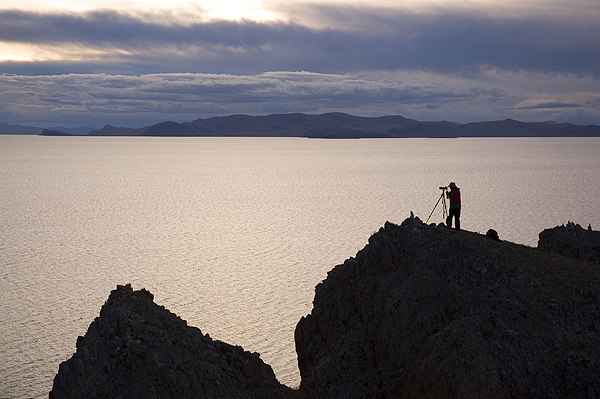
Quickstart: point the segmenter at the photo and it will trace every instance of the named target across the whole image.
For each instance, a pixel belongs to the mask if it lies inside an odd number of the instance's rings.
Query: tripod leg
[[[443,217],[446,222],[446,226],[449,227],[450,227],[452,222],[452,218],[449,211],[448,210],[446,202],[446,198],[444,196],[443,203]]]
[[[443,192],[442,194],[442,200],[443,214],[443,218],[446,219],[449,214],[446,202],[446,199]]]
[[[442,192],[442,194],[438,200],[435,205],[426,222],[425,223],[427,224],[429,220],[436,208],[440,201],[444,199],[443,194]],[[445,202],[442,203],[445,204]]]

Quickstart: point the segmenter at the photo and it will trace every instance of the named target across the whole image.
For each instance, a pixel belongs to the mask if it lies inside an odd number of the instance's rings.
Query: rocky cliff
[[[590,225],[586,231],[579,225],[568,221],[566,226],[564,225],[542,231],[539,235],[538,248],[553,253],[577,259],[583,259],[600,265],[600,232],[592,230]]]
[[[279,384],[271,368],[260,359],[259,354],[245,351],[240,347],[213,340],[196,328],[187,326],[186,322],[153,301],[153,295],[145,290],[135,291],[128,284],[112,291],[99,316],[91,324],[86,335],[77,339],[77,352],[68,360],[61,363],[49,398],[256,398],[287,398],[290,390]]]
[[[369,239],[369,244],[354,257],[334,268],[316,288],[313,311],[298,322],[295,337],[303,389],[313,398],[594,398],[600,395],[600,268],[587,262],[569,259],[524,246],[489,239],[482,235],[423,224],[417,217],[405,220],[400,226],[388,223]]]
[[[288,397],[339,398],[600,398],[600,267],[581,258],[582,249],[572,250],[576,244],[594,245],[598,233],[569,224],[540,234],[540,249],[494,240],[480,234],[424,224],[413,216],[399,225],[389,223],[370,237],[368,245],[354,256],[331,270],[325,280],[316,287],[313,311],[300,320],[294,333],[302,382],[300,391],[292,391],[278,383],[270,367],[262,362],[258,354],[212,339],[154,302],[150,292],[132,290],[130,286],[117,286],[84,337],[77,339],[77,352],[59,367],[50,398],[283,398]],[[568,254],[571,258],[551,253]]]

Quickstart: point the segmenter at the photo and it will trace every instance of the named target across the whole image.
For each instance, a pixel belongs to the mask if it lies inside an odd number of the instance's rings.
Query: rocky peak
[[[485,235],[426,224],[413,215],[399,225],[387,222],[354,257],[333,268],[316,288],[311,314],[301,318],[294,332],[302,389],[295,392],[279,384],[272,371],[255,353],[212,339],[153,301],[153,295],[146,290],[134,291],[130,285],[116,287],[83,338],[78,337],[76,354],[60,366],[49,398],[197,398],[284,398],[288,397],[329,398],[579,398],[600,397],[600,269],[571,244],[596,245],[597,232],[570,223],[540,234],[540,250],[499,240],[496,234]],[[576,259],[550,253],[565,247]]]
[[[97,318],[92,322],[86,334],[77,340],[77,352],[68,360],[61,363],[49,398],[257,398],[287,398],[289,389],[277,381],[271,368],[261,360],[259,354],[245,351],[240,346],[234,346],[212,339],[197,328],[188,326],[186,322],[153,301],[153,295],[146,290],[134,291],[130,285],[117,287],[110,295]]]
[[[438,398],[595,397],[600,395],[600,299],[597,292],[600,281],[600,270],[589,263],[567,259],[524,246],[489,239],[482,235],[422,223],[418,218],[409,218],[399,226],[388,223],[369,239],[368,245],[357,254],[329,272],[327,278],[316,287],[313,311],[298,322],[295,337],[303,388],[311,398]]]

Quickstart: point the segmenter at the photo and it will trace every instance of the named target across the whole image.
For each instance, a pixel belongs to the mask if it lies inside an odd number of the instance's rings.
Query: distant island
[[[80,127],[70,128],[60,126],[43,128],[35,126],[15,125],[4,123],[0,123],[0,135],[62,135],[60,136],[69,135],[88,135],[89,133],[97,128],[84,126]]]
[[[410,119],[397,115],[377,117],[360,117],[342,113],[326,113],[318,115],[299,113],[273,114],[261,116],[235,115],[202,119],[181,123],[166,121],[140,128],[106,126],[97,130],[81,128],[50,128],[44,129],[24,126],[0,124],[0,134],[80,135],[101,136],[143,136],[166,137],[299,137],[333,139],[381,138],[440,138],[463,137],[600,137],[600,125],[583,126],[567,123],[543,122],[521,122],[510,118],[500,121],[478,122],[463,124],[446,121],[429,122]]]

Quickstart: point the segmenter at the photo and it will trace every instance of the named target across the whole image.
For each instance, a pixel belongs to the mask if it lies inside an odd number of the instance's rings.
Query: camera
[[[442,186],[444,187],[439,187],[440,190],[448,190],[448,186]]]

